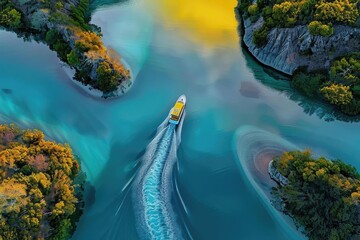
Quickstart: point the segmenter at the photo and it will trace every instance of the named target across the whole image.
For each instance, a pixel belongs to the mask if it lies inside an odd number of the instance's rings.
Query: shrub
[[[255,4],[251,4],[248,8],[248,13],[251,15],[257,15],[259,12],[258,6],[255,2]]]
[[[291,2],[286,1],[279,4],[275,4],[272,9],[272,17],[274,20],[277,26],[282,27],[290,27],[294,25],[297,21],[298,13],[297,5]]]
[[[4,26],[5,27],[9,27],[15,29],[20,28],[22,24],[21,21],[21,13],[12,7],[13,6],[8,5],[4,10],[0,11],[0,25]]]
[[[79,62],[79,58],[76,52],[77,51],[72,50],[68,55],[67,53],[67,59],[70,66],[75,66],[79,65],[80,61]]]
[[[258,47],[262,47],[267,44],[268,39],[269,29],[268,30],[267,26],[263,25],[262,27],[257,30],[256,29],[253,33],[253,43]]]
[[[360,96],[360,85],[356,85],[358,86],[354,86],[352,90],[353,94],[357,96]]]
[[[322,36],[327,37],[331,36],[334,32],[334,29],[331,24],[327,25],[328,24],[322,24],[321,22],[317,21],[313,21],[308,24],[308,29],[310,33],[310,34],[314,35],[318,35]]]
[[[119,81],[118,78],[120,77],[117,71],[113,71],[109,63],[105,61],[100,63],[96,71],[98,75],[98,88],[102,91],[106,93],[111,92],[116,90],[118,85],[119,85]]]
[[[325,80],[325,76],[321,74],[306,74],[302,72],[294,75],[292,82],[292,85],[301,92],[305,95],[309,97],[313,97],[317,95],[319,91],[320,87]]]
[[[359,114],[360,114],[360,101],[358,100],[352,99],[352,100],[349,104],[341,106],[341,111],[346,114],[351,116],[355,116]]]

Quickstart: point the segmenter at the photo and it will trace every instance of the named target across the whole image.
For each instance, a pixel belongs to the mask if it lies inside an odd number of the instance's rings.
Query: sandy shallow
[[[244,177],[250,187],[254,188],[268,211],[289,234],[294,239],[307,239],[301,232],[297,230],[292,219],[288,216],[279,211],[273,206],[271,202],[273,199],[271,195],[271,189],[277,185],[270,177],[268,173],[268,167],[269,163],[274,157],[282,154],[283,152],[297,149],[299,148],[279,136],[269,132],[250,126],[243,126],[237,130],[236,136],[234,141],[240,169],[244,175]]]

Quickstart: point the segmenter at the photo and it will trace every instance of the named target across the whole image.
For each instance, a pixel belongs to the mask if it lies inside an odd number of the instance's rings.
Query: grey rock
[[[286,186],[289,182],[287,178],[280,173],[276,168],[273,163],[273,159],[269,164],[268,168],[268,172],[271,178],[272,179],[282,186]]]
[[[256,22],[252,23],[249,19],[243,19],[244,23],[244,30],[243,41],[252,55],[262,63],[286,74],[292,75],[296,69],[302,67],[309,71],[325,69],[329,69],[331,60],[349,53],[360,51],[360,29],[355,27],[336,25],[334,27],[334,33],[331,37],[314,36],[309,33],[307,26],[303,25],[296,26],[292,28],[275,28],[271,30],[268,36],[268,41],[266,45],[260,48],[255,46],[253,42],[253,32],[261,27],[264,22],[263,18],[259,18]]]

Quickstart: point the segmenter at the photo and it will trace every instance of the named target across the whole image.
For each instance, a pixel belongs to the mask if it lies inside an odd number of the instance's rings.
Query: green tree
[[[67,55],[67,59],[70,66],[76,66],[80,64],[79,58],[75,50],[73,50],[68,54]]]
[[[331,64],[330,73],[331,80],[337,83],[349,86],[356,85],[360,84],[360,60],[359,56],[352,56],[350,57],[344,57],[340,59],[335,61]]]
[[[352,93],[348,90],[351,89],[347,86],[335,84],[331,84],[330,86],[324,86],[320,91],[323,95],[326,100],[332,104],[340,106],[349,104],[352,100],[353,98]]]
[[[8,8],[10,7],[6,8],[2,11],[0,11],[0,25],[7,26],[15,29],[21,27],[21,13],[15,9],[13,8]]]
[[[314,35],[318,35],[326,37],[332,36],[334,32],[334,28],[330,25],[320,23],[322,22],[317,21],[313,21],[308,24],[308,29],[310,33],[310,34]]]
[[[96,71],[98,76],[99,89],[104,92],[111,92],[116,90],[119,84],[119,80],[120,74],[113,70],[108,62],[105,61],[100,63]]]
[[[253,4],[248,7],[248,11],[250,15],[257,15],[259,12],[258,6],[255,2],[255,4]]]
[[[254,31],[253,36],[253,43],[258,47],[263,47],[268,42],[268,38],[269,30],[267,27],[268,26],[263,25],[262,27]]]

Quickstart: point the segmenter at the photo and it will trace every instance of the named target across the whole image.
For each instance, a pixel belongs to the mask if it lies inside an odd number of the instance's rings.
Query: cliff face
[[[252,55],[262,63],[284,73],[291,75],[301,66],[309,71],[324,69],[329,69],[331,60],[349,53],[360,51],[360,29],[347,26],[336,25],[334,33],[331,37],[311,36],[306,26],[297,26],[293,28],[275,28],[271,30],[268,36],[268,41],[266,45],[260,48],[256,47],[253,41],[253,32],[261,27],[265,21],[261,18],[253,23],[248,19],[243,20],[244,26],[243,41]]]

